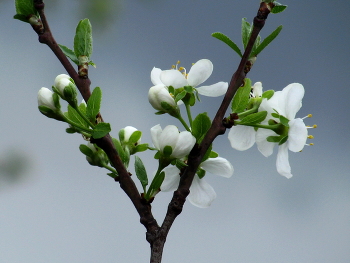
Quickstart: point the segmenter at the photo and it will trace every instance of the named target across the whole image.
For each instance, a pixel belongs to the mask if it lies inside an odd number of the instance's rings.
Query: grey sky
[[[176,220],[166,243],[163,261],[167,263],[184,262],[218,262],[251,263],[260,262],[307,263],[350,262],[350,235],[349,116],[349,38],[348,15],[350,4],[348,0],[328,1],[284,1],[289,7],[283,14],[270,15],[261,34],[263,38],[282,23],[284,27],[279,37],[260,55],[248,76],[254,82],[261,81],[265,90],[270,89],[281,90],[292,82],[302,83],[306,91],[299,117],[312,113],[314,117],[305,120],[308,125],[317,124],[318,128],[310,131],[315,137],[313,147],[305,147],[302,153],[289,153],[293,176],[290,180],[279,175],[275,169],[276,154],[265,159],[255,147],[245,152],[234,151],[229,145],[226,133],[215,142],[214,149],[233,164],[235,171],[232,178],[227,179],[208,174],[207,179],[217,192],[218,197],[209,209],[198,209],[187,202],[183,212]],[[132,204],[114,181],[102,169],[89,166],[77,147],[84,142],[80,136],[65,134],[66,125],[45,117],[37,109],[37,91],[44,86],[50,88],[56,76],[65,72],[48,48],[38,43],[36,35],[29,25],[12,19],[15,12],[12,0],[0,3],[0,48],[2,91],[0,98],[0,161],[10,152],[18,150],[27,155],[31,164],[25,177],[15,185],[2,179],[0,189],[0,262],[52,263],[69,262],[148,262],[149,248],[145,238],[145,231]],[[147,4],[142,1],[123,1],[120,17],[102,32],[101,28],[94,30],[94,52],[92,58],[98,67],[89,69],[93,87],[100,86],[103,91],[102,115],[112,126],[115,138],[122,127],[132,125],[145,133],[141,141],[151,143],[148,129],[159,123],[163,126],[178,122],[167,116],[154,116],[154,110],[147,101],[147,93],[152,84],[149,75],[153,67],[168,68],[178,60],[187,68],[200,59],[207,58],[214,63],[214,71],[207,84],[229,80],[238,63],[238,56],[222,43],[209,35],[214,32],[223,32],[240,45],[241,18],[246,17],[250,23],[257,12],[259,1],[202,1],[156,1]],[[63,0],[55,2],[54,9],[47,0],[47,16],[57,41],[62,44],[72,46],[76,23],[87,15],[77,11],[78,4]],[[162,222],[171,193],[161,193],[152,205],[158,223]],[[211,117],[222,99],[203,98],[195,112],[208,112]],[[139,155],[147,164],[147,171],[151,173],[156,170],[156,163],[152,158],[153,153],[144,153]]]

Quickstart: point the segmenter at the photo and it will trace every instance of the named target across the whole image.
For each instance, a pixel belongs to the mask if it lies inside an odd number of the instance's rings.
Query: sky
[[[248,76],[254,82],[261,81],[265,90],[281,90],[290,83],[299,82],[305,87],[303,105],[296,117],[313,114],[312,118],[304,119],[307,125],[317,124],[319,128],[311,130],[314,146],[305,148],[302,152],[288,154],[294,177],[287,179],[276,172],[276,147],[273,155],[267,158],[260,154],[255,146],[243,153],[232,149],[227,138],[227,132],[215,141],[214,150],[231,162],[235,170],[233,176],[229,179],[207,174],[206,179],[216,191],[217,198],[208,209],[200,209],[186,202],[183,212],[176,220],[169,234],[164,251],[163,262],[218,262],[251,263],[256,262],[307,263],[350,262],[350,142],[347,134],[349,130],[349,49],[350,33],[347,20],[350,4],[348,0],[328,1],[285,1],[288,10],[280,14],[270,15],[261,33],[263,39],[278,26],[283,24],[283,30],[273,43],[261,53]],[[149,245],[145,239],[145,231],[132,204],[120,188],[101,168],[90,166],[79,151],[79,145],[86,143],[78,134],[70,135],[65,132],[67,125],[45,117],[37,110],[37,92],[42,87],[51,87],[56,76],[66,72],[48,48],[37,41],[37,36],[28,24],[12,19],[15,13],[13,1],[0,1],[0,50],[2,91],[0,105],[0,262],[10,263],[109,262],[147,262],[149,258]],[[151,144],[149,129],[155,125],[181,124],[169,116],[156,116],[147,99],[148,90],[151,86],[150,73],[153,67],[168,69],[179,60],[188,70],[192,63],[204,58],[210,59],[214,66],[213,75],[204,83],[209,85],[221,81],[229,81],[239,62],[238,56],[225,45],[211,36],[212,32],[224,32],[241,47],[240,32],[242,17],[252,22],[260,1],[205,1],[201,0],[153,1],[129,0],[110,5],[106,19],[93,18],[94,51],[92,57],[98,68],[89,70],[92,87],[102,87],[103,97],[101,112],[105,121],[112,124],[112,136],[117,137],[120,129],[128,125],[134,126],[143,132],[142,142]],[[76,24],[91,13],[77,1],[47,1],[46,14],[57,42],[72,47]],[[160,225],[173,193],[160,193],[153,203],[153,212]],[[202,97],[202,102],[194,109],[195,113],[207,112],[212,118],[222,99]],[[152,152],[139,154],[146,165],[148,173],[152,173],[158,168]],[[14,171],[17,177],[9,177],[9,170]]]

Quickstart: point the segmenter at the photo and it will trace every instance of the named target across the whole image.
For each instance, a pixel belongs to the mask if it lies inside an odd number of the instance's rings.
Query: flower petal
[[[199,94],[206,96],[213,97],[217,97],[225,94],[228,88],[228,83],[226,82],[218,82],[218,83],[208,86],[202,86],[198,88],[196,88]]]
[[[161,132],[162,134],[162,129],[160,125],[161,124],[158,124],[154,126],[150,129],[152,140],[154,147],[158,149],[159,150],[160,150],[159,143],[159,139]]]
[[[237,126],[233,126],[230,130],[228,136],[229,142],[230,140],[231,145],[234,149],[242,151],[246,150],[250,148],[254,145],[255,141],[255,131],[253,127],[239,125]]]
[[[285,143],[279,146],[278,154],[277,155],[276,166],[278,173],[285,177],[289,179],[290,178],[292,177],[290,163],[289,165],[288,154],[288,142]]]
[[[124,139],[127,143],[129,140],[131,135],[136,131],[138,130],[135,127],[131,126],[126,126],[124,129]]]
[[[173,151],[174,151],[175,148],[179,137],[179,133],[178,128],[174,125],[167,125],[162,132],[159,137],[159,146],[161,151],[163,151],[164,147],[167,146],[171,146]]]
[[[213,201],[216,197],[216,195],[215,190],[202,178],[201,180],[196,174],[190,188],[190,193],[188,197],[188,200],[194,205],[200,208],[206,208],[210,206]]]
[[[160,79],[160,75],[162,71],[160,68],[158,68],[154,67],[151,72],[151,80],[154,86],[155,85],[163,84],[161,80]]]
[[[308,132],[303,120],[299,118],[289,121],[289,126],[290,126],[288,134],[288,146],[290,151],[297,152],[301,151],[304,147],[306,143]]]
[[[179,176],[180,170],[175,166],[168,166],[163,170],[165,174],[165,177],[163,182],[161,186],[161,191],[167,192],[170,191],[175,191],[178,187],[180,180],[180,174]]]
[[[303,85],[302,85],[298,83],[292,83],[287,86],[282,92],[286,89],[289,92],[286,94],[285,107],[285,115],[284,116],[291,120],[295,118],[297,112],[298,112],[302,105],[302,99],[304,95],[305,91]]]
[[[151,87],[148,93],[148,99],[153,108],[157,110],[164,111],[163,107],[161,105],[162,102],[166,102],[170,105],[174,107],[176,107],[177,103],[176,105],[175,101],[163,84],[159,84],[161,85],[158,85]]]
[[[168,86],[173,86],[175,89],[183,87],[187,85],[188,85],[186,78],[184,77],[180,71],[172,69],[173,70],[166,70],[162,71],[160,75],[160,79],[165,86],[170,87]]]
[[[254,97],[261,97],[262,95],[262,91],[263,89],[262,84],[261,82],[257,82],[253,85],[252,90],[253,88],[253,93]]]
[[[189,85],[193,87],[195,87],[199,85],[208,79],[212,73],[213,69],[213,65],[211,61],[207,59],[202,59],[198,61],[191,67],[191,68],[188,74],[187,79]]]
[[[172,157],[176,158],[180,158],[184,157],[189,154],[189,153],[192,149],[196,141],[195,137],[189,132],[188,131],[184,131],[179,134],[178,139],[171,155]]]
[[[200,166],[205,170],[210,173],[228,178],[229,178],[233,175],[234,169],[232,165],[227,159],[221,157],[217,157],[215,158],[210,158],[203,162]]]
[[[276,143],[269,142],[266,140],[268,136],[274,136],[278,135],[274,132],[272,130],[259,128],[257,132],[256,133],[256,137],[255,137],[258,148],[259,151],[266,157],[270,156],[273,152],[273,148],[275,144]]]

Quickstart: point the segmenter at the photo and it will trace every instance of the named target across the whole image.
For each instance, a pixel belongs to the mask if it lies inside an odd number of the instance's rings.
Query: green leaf
[[[134,131],[130,137],[129,139],[129,143],[136,144],[139,139],[141,138],[142,134],[142,132],[140,131]]]
[[[200,143],[209,129],[211,125],[211,121],[206,112],[200,114],[193,120],[192,127],[192,134],[196,139],[198,144],[199,143]]]
[[[281,115],[279,117],[280,123],[284,125],[285,127],[289,127],[289,120],[285,117]]]
[[[172,156],[171,155],[173,151],[171,146],[168,145],[164,147],[163,150],[163,155],[166,157]]]
[[[186,96],[187,93],[184,89],[183,91],[176,95],[175,100],[176,103],[181,100]]]
[[[24,22],[28,23],[28,21],[27,16],[20,14],[15,14],[13,18],[21,21]]]
[[[135,147],[135,152],[142,152],[147,150],[148,148],[148,144],[146,143],[144,144],[140,144]]]
[[[114,138],[112,138],[113,143],[123,163],[126,167],[127,168],[129,164],[130,156],[128,153],[129,152],[125,152],[121,145],[120,141]]]
[[[137,177],[141,183],[142,186],[145,190],[145,188],[148,184],[148,182],[147,173],[144,165],[141,159],[137,156],[135,156],[135,170]]]
[[[108,123],[99,123],[94,127],[93,131],[92,136],[94,139],[98,139],[103,137],[108,134],[111,130],[110,124]]]
[[[58,44],[64,54],[69,58],[76,64],[79,65],[79,61],[73,50],[72,50],[65,46],[60,44]]]
[[[154,177],[149,188],[147,193],[147,197],[150,198],[154,196],[160,189],[161,185],[163,182],[165,177],[165,173],[163,172],[160,173]]]
[[[276,5],[272,8],[271,13],[274,13],[275,14],[283,12],[287,7],[286,5],[283,5],[277,2],[274,2],[274,5]]]
[[[249,102],[249,97],[251,89],[251,80],[247,78],[245,78],[245,84],[243,87],[239,87],[232,101],[231,108],[233,113],[238,113],[243,112],[246,108]]]
[[[253,54],[253,52],[252,51],[252,55],[256,56],[272,42],[278,35],[282,29],[284,27],[281,25],[275,29],[269,36],[265,38],[262,42],[256,49]]]
[[[279,145],[281,145],[285,143],[288,139],[288,135],[283,137],[282,137],[280,141],[279,140]]]
[[[242,41],[244,49],[246,49],[250,36],[251,31],[251,27],[250,23],[246,21],[246,18],[243,18],[242,21],[241,33],[242,35]]]
[[[255,113],[249,115],[242,119],[239,123],[240,125],[245,124],[254,124],[262,122],[266,118],[267,114],[267,111],[263,111]]]
[[[69,119],[75,123],[81,126],[85,127],[89,127],[89,125],[78,113],[74,108],[69,105],[68,106],[68,114],[67,114]]]
[[[93,152],[91,148],[86,145],[82,144],[79,146],[79,150],[85,155],[89,157],[92,157],[93,156]]]
[[[81,56],[85,56],[90,57],[92,53],[92,28],[89,20],[87,19],[82,19],[78,24],[76,30],[76,34],[74,38],[74,52],[76,56],[77,57]]]
[[[15,0],[15,2],[16,14],[14,18],[18,19],[25,22],[28,22],[28,18],[26,18],[30,15],[37,15],[38,17],[38,13],[34,7],[34,1],[32,0]],[[23,18],[26,17],[25,20],[20,19],[18,18]],[[18,16],[19,15],[21,16]]]
[[[279,143],[281,139],[281,136],[268,136],[267,139],[268,142]]]
[[[72,134],[76,133],[76,130],[73,128],[66,128],[66,132],[70,134]]]
[[[210,158],[216,158],[220,155],[219,154],[213,151],[211,151],[209,157]]]
[[[226,44],[230,47],[241,57],[242,57],[242,54],[240,48],[228,37],[224,34],[219,32],[214,32],[216,33],[212,33],[212,36],[220,40]]]
[[[98,87],[96,87],[93,91],[87,103],[86,113],[89,120],[93,123],[95,122],[96,115],[99,113],[100,109],[101,102],[102,98],[102,92],[100,88]]]
[[[262,98],[270,99],[273,95],[274,93],[274,90],[268,90],[264,92],[263,91]]]
[[[206,173],[206,171],[201,168],[198,168],[196,173],[201,180],[205,175]]]

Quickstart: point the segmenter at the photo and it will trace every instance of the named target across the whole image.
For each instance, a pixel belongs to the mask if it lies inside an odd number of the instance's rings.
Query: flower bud
[[[74,83],[72,83],[69,76],[65,74],[60,74],[55,78],[55,82],[54,84],[57,91],[62,98],[63,99],[67,101],[73,108],[77,107],[77,98],[76,100],[77,94],[76,87]]]
[[[38,95],[38,106],[45,106],[53,110],[54,111],[58,110],[55,105],[53,98],[53,92],[47,88],[43,87],[39,90]]]
[[[149,91],[148,96],[149,101],[153,108],[160,111],[169,112],[169,108],[165,108],[162,106],[162,102],[163,102],[167,103],[170,107],[171,108],[176,109],[177,105],[173,97],[169,94],[168,90],[164,87],[165,86],[161,84],[151,87]]]
[[[39,90],[38,95],[38,108],[41,113],[47,117],[56,119],[60,121],[65,121],[65,117],[64,116],[60,110],[59,96],[48,89],[44,87],[43,87]]]

